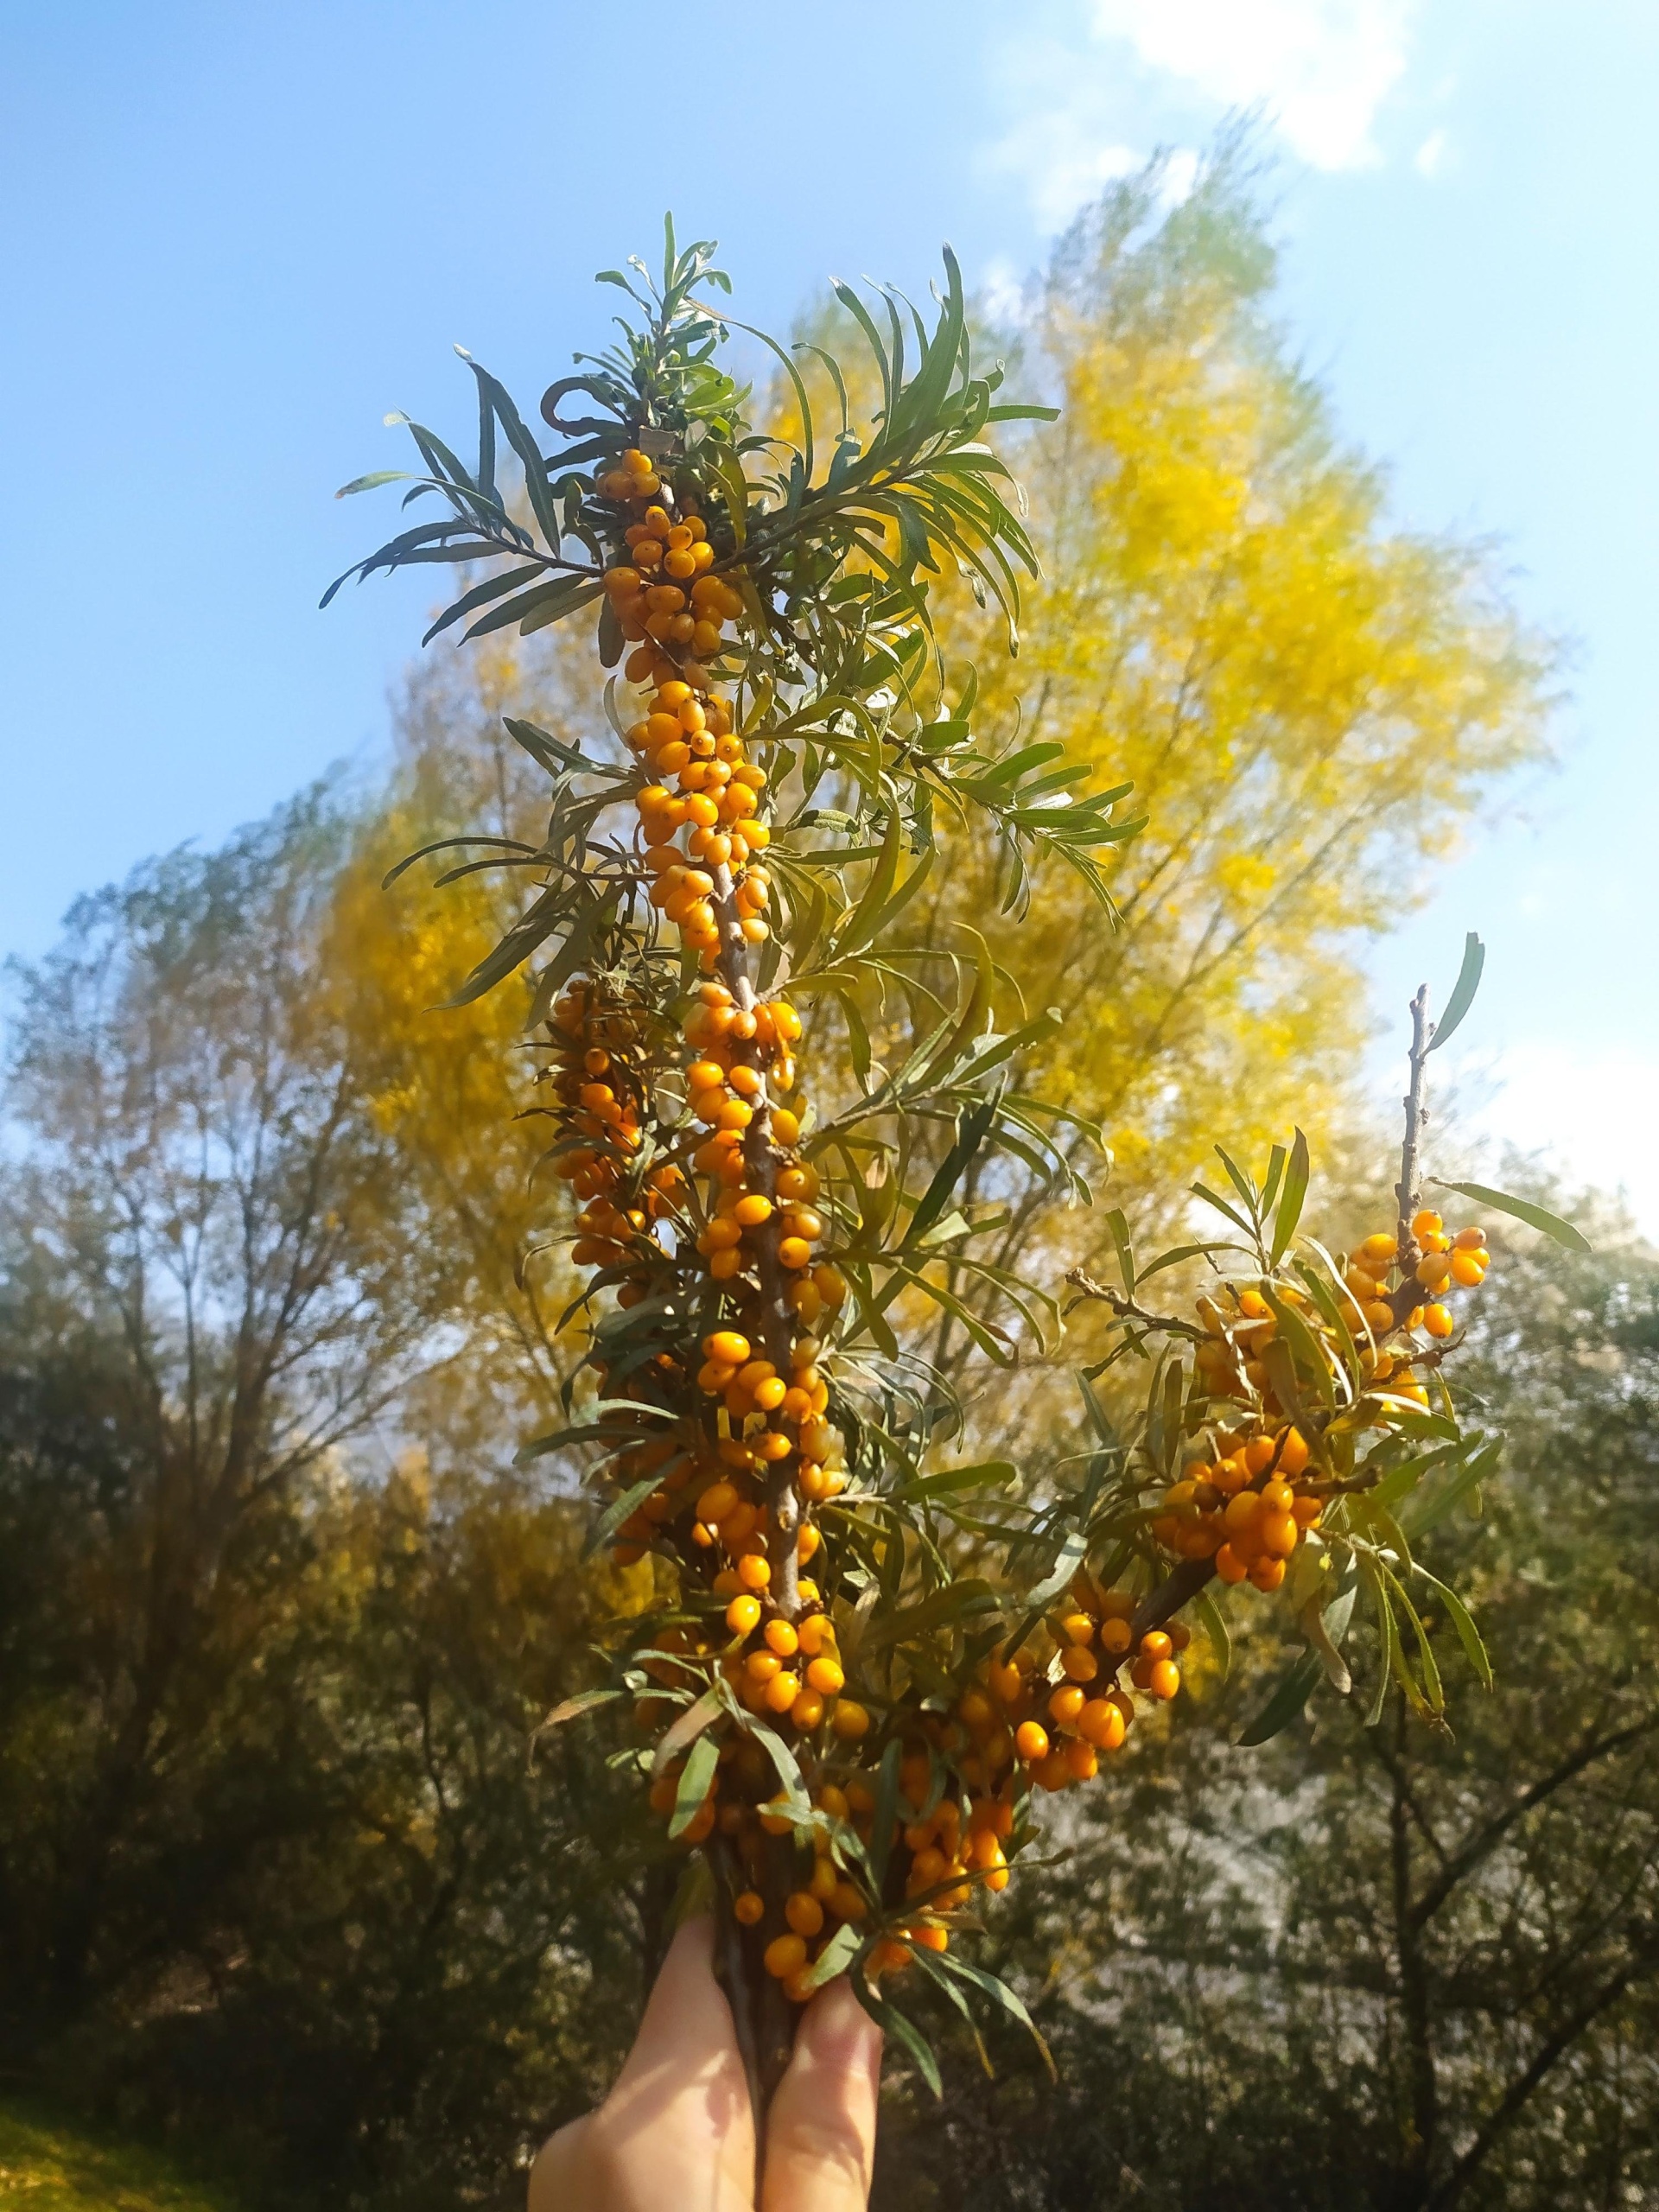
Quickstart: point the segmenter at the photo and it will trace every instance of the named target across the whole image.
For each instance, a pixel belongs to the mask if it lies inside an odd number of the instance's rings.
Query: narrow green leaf
[[[1192,1600],[1192,1610],[1202,1625],[1217,1660],[1221,1679],[1225,1681],[1230,1673],[1231,1656],[1231,1638],[1224,1618],[1207,1591],[1199,1591]]]
[[[1433,1052],[1446,1041],[1461,1023],[1471,1006],[1480,982],[1486,952],[1479,936],[1473,931],[1468,932],[1459,972],[1440,1020],[1435,1024],[1428,1051]]]
[[[625,1690],[611,1688],[585,1690],[564,1700],[548,1713],[531,1732],[532,1742],[542,1734],[605,1704],[615,1701],[627,1694]]]
[[[1309,1179],[1309,1150],[1304,1132],[1296,1128],[1274,1218],[1274,1226],[1269,1256],[1271,1264],[1276,1268],[1289,1248],[1300,1219]]]
[[[1118,1260],[1126,1297],[1132,1299],[1135,1293],[1137,1280],[1132,1240],[1126,1216],[1121,1208],[1113,1208],[1106,1216],[1107,1225],[1113,1240]]]
[[[1465,1653],[1485,1689],[1493,1688],[1494,1678],[1490,1659],[1475,1623],[1465,1605],[1457,1593],[1418,1563],[1415,1571],[1440,1596]]]
[[[583,1542],[582,1558],[586,1559],[602,1548],[629,1517],[658,1486],[661,1478],[659,1470],[638,1481],[608,1505],[592,1525]]]
[[[886,1745],[880,1767],[871,1837],[868,1850],[878,1896],[883,1889],[897,1817],[903,1749],[901,1741],[896,1736]]]
[[[1324,1667],[1317,1652],[1304,1652],[1281,1676],[1270,1695],[1236,1740],[1241,1747],[1256,1747],[1277,1735],[1300,1713],[1324,1675]]]
[[[677,1840],[699,1811],[712,1785],[718,1761],[719,1744],[713,1735],[705,1732],[695,1741],[677,1783],[675,1804],[667,1831],[670,1840]]]
[[[860,1646],[861,1652],[874,1650],[892,1643],[903,1641],[960,1618],[963,1614],[994,1610],[997,1602],[989,1584],[980,1578],[965,1577],[884,1620],[872,1620],[867,1626]]]
[[[1546,1235],[1567,1249],[1588,1254],[1593,1248],[1575,1225],[1539,1205],[1475,1183],[1447,1182],[1428,1178],[1438,1188],[1453,1191],[1480,1204],[1516,1219]]]
[[[942,2082],[936,2057],[925,2037],[902,2012],[874,1993],[861,1973],[850,1977],[859,2002],[887,2037],[902,2045],[911,2056],[937,2099],[943,2096]]]
[[[842,1926],[830,1939],[812,1965],[801,1978],[802,1986],[814,1990],[821,1987],[849,1968],[861,1948],[864,1940],[855,1924],[849,1923]]]
[[[1027,2031],[1035,2042],[1052,2080],[1058,2081],[1058,2075],[1050,2050],[1025,2004],[1015,1991],[1000,1977],[952,1954],[939,1955],[938,1964],[946,1972],[964,1981],[998,2005]]]
[[[660,1776],[674,1756],[685,1745],[693,1741],[728,1710],[721,1691],[726,1688],[723,1682],[706,1692],[677,1718],[657,1744],[652,1760],[652,1771],[653,1777]]]
[[[1088,1539],[1082,1531],[1074,1529],[1067,1532],[1061,1544],[1052,1568],[1036,1586],[1027,1592],[1026,1602],[1033,1610],[1044,1608],[1066,1588],[1087,1554]]]

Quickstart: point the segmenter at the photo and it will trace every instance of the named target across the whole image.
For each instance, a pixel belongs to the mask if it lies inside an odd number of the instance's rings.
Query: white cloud
[[[1448,160],[1450,143],[1447,132],[1443,129],[1435,129],[1423,142],[1414,158],[1414,168],[1426,180],[1432,181],[1443,173]]]
[[[1378,107],[1404,72],[1417,0],[1090,0],[1094,35],[1125,40],[1147,66],[1166,72],[1224,106],[1264,105],[1293,149],[1316,168],[1340,170],[1376,159],[1370,133]]]
[[[1034,15],[988,54],[988,65],[1013,124],[983,154],[991,170],[1020,179],[1039,226],[1057,231],[1109,182],[1137,169],[1154,143],[1203,135],[1227,110],[1257,110],[1298,156],[1325,170],[1362,166],[1378,158],[1371,132],[1381,105],[1406,70],[1419,0],[1027,0]],[[1174,203],[1190,190],[1198,157],[1183,147],[1172,156],[1165,196]],[[1436,132],[1417,156],[1424,175],[1446,155],[1446,139]]]
[[[1034,215],[1046,231],[1061,229],[1086,201],[1096,197],[1108,184],[1140,168],[1144,156],[1128,145],[1100,142],[1092,128],[1088,103],[1081,100],[1072,106],[1058,105],[1044,112],[1035,112],[1009,132],[994,150],[994,166],[1023,176]]]
[[[1028,281],[1007,257],[997,255],[988,263],[980,276],[978,289],[987,312],[995,322],[1007,327],[1017,327],[1026,321],[1028,306]]]

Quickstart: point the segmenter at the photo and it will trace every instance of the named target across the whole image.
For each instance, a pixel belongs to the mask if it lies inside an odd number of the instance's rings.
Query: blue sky
[[[559,0],[239,0],[239,5],[11,0],[0,20],[0,242],[10,340],[0,362],[11,451],[0,668],[0,777],[10,830],[0,891],[0,950],[41,950],[73,894],[184,838],[216,839],[336,759],[372,759],[425,596],[418,582],[370,587],[317,613],[321,587],[364,547],[375,517],[328,496],[347,476],[401,459],[380,416],[392,407],[460,426],[470,410],[454,341],[532,394],[596,327],[592,270],[654,239],[664,205],[721,243],[749,319],[783,323],[831,271],[925,286],[945,237],[979,284],[1011,289],[1083,199],[1154,145],[1198,147],[1229,109],[1259,105],[1280,159],[1286,315],[1355,440],[1390,463],[1402,518],[1500,538],[1529,614],[1575,641],[1558,773],[1539,779],[1444,876],[1431,907],[1376,956],[1379,1007],[1389,1015],[1422,974],[1449,980],[1466,927],[1489,939],[1488,982],[1460,1064],[1466,1107],[1491,1135],[1551,1147],[1571,1171],[1627,1187],[1649,1230],[1659,1231],[1659,994],[1647,944],[1659,805],[1653,690],[1659,467],[1659,10],[1637,0],[892,0],[620,11]],[[1376,1077],[1391,1085],[1397,1023],[1378,1038]]]

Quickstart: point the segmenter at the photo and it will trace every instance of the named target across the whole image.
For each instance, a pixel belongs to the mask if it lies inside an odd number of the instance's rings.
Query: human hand
[[[729,2007],[712,1971],[713,1923],[704,1916],[684,1923],[675,1936],[650,1998],[635,2044],[610,2094],[596,2111],[560,2129],[544,2145],[531,2171],[528,2212],[658,2212],[668,2199],[688,2212],[864,2212],[869,2190],[880,2063],[881,2036],[842,1978],[830,1984],[804,2009],[792,2056],[769,2109],[765,2171],[756,2209],[753,2126],[747,2083]]]

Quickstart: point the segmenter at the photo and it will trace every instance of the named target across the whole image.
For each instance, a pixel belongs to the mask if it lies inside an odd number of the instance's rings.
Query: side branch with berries
[[[1001,371],[977,371],[954,260],[931,326],[897,295],[837,291],[869,347],[882,405],[865,433],[842,416],[824,467],[804,385],[780,347],[804,429],[796,444],[762,434],[721,361],[725,282],[703,244],[680,251],[670,228],[661,274],[607,272],[630,298],[618,343],[550,388],[542,415],[564,443],[547,456],[502,387],[480,366],[477,467],[411,423],[427,473],[403,481],[445,512],[378,549],[359,577],[417,562],[486,563],[429,633],[536,628],[592,609],[606,711],[591,750],[507,721],[550,785],[544,843],[443,840],[538,877],[537,895],[457,992],[471,999],[524,968],[554,1134],[543,1163],[578,1209],[550,1227],[588,1280],[564,1321],[586,1331],[562,1427],[524,1451],[584,1471],[597,1505],[590,1542],[652,1572],[652,1609],[618,1625],[613,1675],[548,1719],[623,1706],[635,1730],[619,1749],[721,1916],[721,1956],[760,2118],[788,2055],[792,2012],[839,1973],[936,2087],[935,2056],[892,1993],[906,1973],[1029,2022],[1020,1999],[956,1945],[1039,1834],[1044,1797],[1095,1780],[1147,1707],[1174,1698],[1192,1635],[1226,1647],[1216,1585],[1283,1593],[1308,1645],[1254,1733],[1289,1719],[1324,1672],[1347,1687],[1341,1647],[1359,1595],[1376,1624],[1382,1665],[1426,1713],[1445,1698],[1413,1580],[1431,1586],[1478,1668],[1485,1659],[1462,1604],[1411,1556],[1410,1542],[1490,1473],[1498,1447],[1459,1428],[1439,1364],[1457,1338],[1450,1294],[1478,1286],[1484,1243],[1416,1206],[1340,1262],[1298,1233],[1309,1164],[1300,1135],[1257,1182],[1226,1157],[1225,1235],[1138,1266],[1126,1222],[1112,1212],[1122,1292],[1074,1274],[1073,1290],[1110,1311],[1107,1357],[1079,1377],[1087,1433],[1033,1465],[945,1459],[965,1420],[950,1381],[914,1348],[931,1306],[994,1366],[1058,1343],[1059,1299],[980,1256],[976,1241],[1005,1217],[968,1194],[987,1185],[1087,1201],[1071,1116],[1042,1102],[1029,1072],[1054,1016],[998,1022],[998,969],[988,936],[964,929],[957,951],[906,938],[906,911],[950,837],[993,842],[1011,915],[1046,866],[1082,873],[1111,926],[1110,851],[1140,826],[1051,745],[1000,744],[973,727],[974,672],[948,666],[935,634],[929,582],[950,566],[1001,612],[1017,645],[1018,576],[1036,561],[993,429],[1047,411],[1000,400]],[[866,1013],[894,990],[932,1020],[901,1066],[874,1063]],[[1144,1285],[1176,1263],[1211,1270],[1189,1315],[1147,1303]],[[1423,1029],[1402,1188],[1416,1192]],[[523,471],[522,499],[497,482],[503,448]],[[1441,1039],[1473,995],[1460,981]]]

